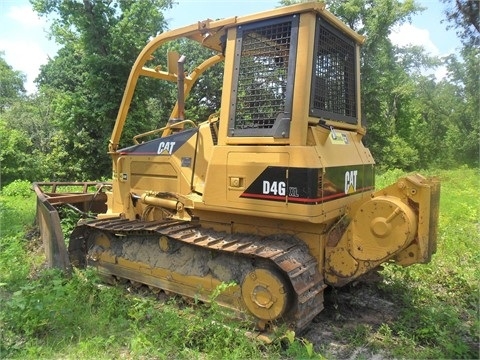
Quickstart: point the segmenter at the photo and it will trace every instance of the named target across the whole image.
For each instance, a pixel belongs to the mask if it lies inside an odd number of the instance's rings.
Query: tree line
[[[0,141],[1,184],[5,185],[16,179],[35,181],[94,180],[109,178],[111,166],[106,150],[130,69],[141,49],[152,36],[167,30],[167,22],[162,11],[175,6],[172,0],[105,1],[95,0],[73,1],[51,0],[30,0],[38,15],[51,19],[51,35],[60,46],[57,55],[42,66],[36,82],[38,89],[35,94],[26,95],[23,74],[12,69],[0,51]],[[477,166],[479,160],[480,122],[479,95],[480,35],[479,2],[474,0],[443,0],[446,27],[456,32],[462,44],[457,53],[442,57],[432,56],[419,46],[397,47],[388,38],[394,27],[407,21],[423,9],[412,0],[328,0],[327,4],[330,11],[367,39],[362,49],[362,104],[367,127],[366,143],[381,169],[398,168],[405,170],[457,167],[461,165]],[[146,80],[139,84],[122,139],[126,147],[134,135],[164,125],[175,102],[175,86]],[[221,64],[215,69],[206,73],[195,96],[187,100],[186,117],[200,122],[220,108]],[[179,52],[188,54],[187,68],[195,66],[196,58],[204,58],[208,50],[190,42],[180,41],[172,45]],[[424,71],[445,65],[448,74],[440,80]],[[299,1],[281,0],[278,5],[288,5]],[[166,54],[158,54],[159,61],[166,58]]]

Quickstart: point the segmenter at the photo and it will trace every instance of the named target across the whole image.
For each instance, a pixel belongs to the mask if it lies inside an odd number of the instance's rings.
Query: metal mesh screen
[[[351,41],[346,40],[337,30],[319,19],[318,21],[316,43],[316,52],[314,60],[314,78],[312,90],[311,111],[314,116],[323,116],[331,119],[355,123],[356,121],[356,105],[355,48],[355,44]]]
[[[234,123],[234,129],[269,129],[273,127],[279,113],[284,113],[287,93],[287,80],[290,48],[292,21],[280,22],[242,31],[240,61],[238,77],[235,118]]]

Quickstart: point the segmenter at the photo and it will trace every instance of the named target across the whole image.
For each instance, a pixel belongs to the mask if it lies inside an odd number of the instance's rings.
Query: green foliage
[[[62,47],[56,56],[43,67],[37,80],[40,87],[40,93],[53,90],[54,111],[51,120],[56,126],[57,130],[52,138],[54,149],[47,160],[53,164],[61,164],[58,169],[52,169],[51,176],[58,180],[73,180],[96,179],[110,174],[110,160],[106,154],[108,142],[113,127],[130,69],[140,51],[151,36],[163,31],[166,23],[161,10],[171,6],[171,0],[139,1],[114,1],[110,2],[96,1],[73,2],[32,0],[34,8],[41,16],[49,16],[52,20],[51,34]],[[147,85],[140,85],[135,94],[138,105],[133,107],[130,113],[131,119],[127,126],[127,133],[132,128],[139,132],[150,130],[154,122],[146,104],[153,94],[161,93],[158,88]]]
[[[27,182],[23,181],[18,181],[13,185],[7,188],[7,194],[2,190],[0,197],[0,236],[8,236],[12,235],[19,236],[23,230],[33,224],[35,213],[35,193],[29,189],[27,193]],[[32,185],[28,184],[29,188]]]
[[[31,256],[32,263],[29,262],[29,255],[26,250],[23,238],[26,230],[30,228],[33,222],[35,211],[35,204],[33,191],[29,191],[30,196],[26,197],[25,187],[23,182],[18,182],[19,186],[15,185],[11,186],[10,190],[7,189],[7,195],[3,190],[0,196],[0,284],[6,284],[8,289],[11,285],[26,279],[31,266],[35,266],[37,259],[34,255]]]
[[[360,0],[338,1],[332,0],[327,2],[332,12],[361,34],[368,36],[362,48],[362,86],[363,110],[367,123],[367,135],[365,139],[379,165],[383,168],[399,167],[405,170],[435,166],[448,167],[466,164],[473,166],[478,164],[480,135],[478,117],[480,111],[478,97],[480,81],[478,71],[480,59],[477,46],[472,46],[472,40],[461,51],[463,62],[458,60],[456,55],[452,55],[445,59],[437,59],[426,55],[422,48],[416,47],[396,48],[389,39],[389,35],[394,27],[408,21],[410,16],[422,10],[414,1],[385,0],[377,1],[373,7],[370,1]],[[478,30],[473,27],[473,23],[478,23],[478,16],[469,16],[475,12],[475,8],[469,8],[471,2],[460,1],[455,4],[463,9],[447,13],[450,20],[458,19],[457,26],[467,26],[468,37],[478,42],[479,36]],[[432,69],[441,64],[448,65],[449,78],[441,81],[421,74],[418,69]],[[442,151],[438,151],[438,146],[442,146]]]
[[[6,196],[17,196],[26,198],[27,197],[31,197],[32,193],[32,185],[29,181],[23,180],[18,180],[18,179],[5,186],[2,189],[2,194]]]
[[[0,239],[1,262],[0,263],[0,291],[2,286],[14,284],[25,279],[30,271],[30,265],[28,262],[28,257],[26,253],[20,237],[19,236],[3,234]],[[1,203],[0,208],[0,212],[13,212],[11,208],[7,208]],[[2,220],[8,217],[2,214]]]
[[[0,114],[6,110],[17,100],[25,94],[25,89],[23,84],[25,80],[25,75],[19,72],[14,70],[10,65],[8,65],[4,58],[4,52],[0,50]]]
[[[71,233],[77,224],[81,217],[80,213],[66,206],[63,206],[58,208],[58,209],[62,231],[66,239],[68,239]]]
[[[457,34],[466,46],[478,46],[480,43],[480,2],[472,0],[456,0],[454,3],[447,0],[443,0],[441,1],[449,6],[445,10],[446,19],[453,24],[449,25],[448,29],[454,28],[457,30]]]
[[[393,136],[387,139],[386,144],[383,150],[384,154],[382,158],[383,160],[382,164],[388,164],[388,168],[389,167],[399,168],[407,170],[412,170],[416,168],[418,164],[419,156],[417,150],[409,146],[409,144],[403,139],[397,135],[393,135]]]
[[[76,341],[86,337],[96,337],[107,331],[110,327],[126,330],[128,325],[125,318],[125,298],[120,294],[122,290],[98,285],[97,276],[91,271],[75,272],[71,278],[66,278],[64,274],[56,270],[45,270],[38,274],[36,279],[26,283],[13,293],[2,310],[0,320],[5,330],[2,341],[5,347],[2,352],[10,356],[46,357],[41,345],[43,339],[50,339],[53,349],[57,343]],[[18,343],[23,340],[28,344],[26,348],[18,348]]]
[[[286,354],[289,358],[300,359],[317,359],[321,360],[326,359],[324,356],[314,351],[314,348],[312,343],[306,339],[302,338],[297,338],[292,330],[287,330],[284,336],[279,340],[283,341],[286,347]]]
[[[67,154],[64,144],[57,140],[63,138],[59,119],[61,115],[62,93],[58,90],[44,88],[40,93],[28,97],[14,103],[2,116],[0,120],[0,134],[5,140],[1,139],[7,145],[0,150],[0,156],[2,156],[2,181],[4,185],[18,178],[31,181],[40,181],[50,178],[54,180],[60,180],[63,172],[71,171],[67,175],[75,175],[70,169],[76,169],[75,165],[72,160],[72,156]],[[77,176],[70,176],[69,180],[75,179]]]
[[[31,179],[37,174],[38,164],[36,161],[35,154],[32,154],[32,144],[28,135],[21,131],[8,127],[4,119],[0,115],[0,141],[1,145],[0,150],[0,170],[2,186],[6,185],[17,179]]]

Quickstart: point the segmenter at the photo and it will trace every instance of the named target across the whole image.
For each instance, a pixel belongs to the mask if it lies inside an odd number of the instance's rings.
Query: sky
[[[32,8],[28,0],[0,0],[0,52],[4,53],[3,57],[12,68],[25,74],[26,78],[25,88],[29,94],[36,92],[34,81],[38,74],[39,67],[55,56],[58,46],[48,36],[49,22],[44,18],[39,18]],[[420,14],[413,17],[411,23],[407,23],[394,30],[390,37],[393,43],[400,46],[404,46],[410,44],[423,46],[431,55],[442,56],[452,53],[461,46],[454,30],[446,30],[446,24],[441,24],[445,4],[439,0],[416,0],[416,2],[427,9]],[[177,4],[165,13],[170,29],[195,23],[208,18],[215,19],[224,18],[239,15],[244,15],[276,8],[279,4],[279,0],[176,0]],[[438,79],[445,75],[445,68],[440,68],[434,72]]]

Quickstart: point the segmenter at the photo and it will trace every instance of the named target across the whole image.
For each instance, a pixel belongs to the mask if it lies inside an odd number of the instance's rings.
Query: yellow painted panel
[[[150,158],[146,159],[148,160],[142,161],[132,161],[130,167],[132,175],[138,175],[147,174],[150,176],[159,176],[165,178],[169,178],[178,176],[177,175],[176,171],[170,162],[162,162],[154,161]]]

